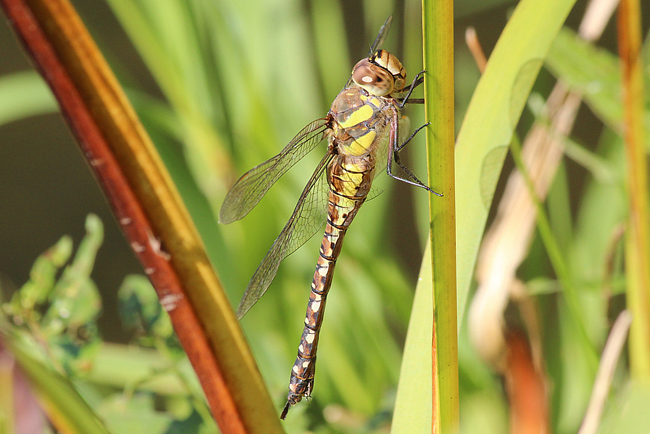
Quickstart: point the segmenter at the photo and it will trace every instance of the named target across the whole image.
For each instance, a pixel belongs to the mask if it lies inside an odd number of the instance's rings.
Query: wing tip
[[[221,207],[218,218],[218,222],[221,224],[229,224],[242,218],[248,213],[241,215],[241,211],[239,209],[235,209],[231,206],[226,206],[226,202],[224,200],[224,205]]]
[[[240,321],[250,309],[250,307],[247,307],[240,303],[237,310],[236,315],[237,320]]]

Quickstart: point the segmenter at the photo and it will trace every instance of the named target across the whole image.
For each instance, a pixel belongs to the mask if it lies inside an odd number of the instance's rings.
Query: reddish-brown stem
[[[159,160],[134,113],[80,20],[67,0],[0,0],[0,4],[35,65],[50,86],[61,107],[62,113],[105,194],[124,233],[152,283],[199,378],[214,417],[223,433],[281,432],[277,417],[269,417],[274,411],[234,316],[225,299],[185,210],[177,204],[177,194],[168,181],[169,176],[159,165]],[[254,414],[254,409],[258,410],[256,422],[247,415]],[[136,152],[134,141],[144,143]],[[209,300],[198,298],[197,292]]]
[[[512,332],[506,339],[506,365],[504,372],[508,394],[511,421],[510,432],[522,434],[532,433],[539,434],[550,432],[548,424],[548,407],[544,373],[537,370],[525,337]]]

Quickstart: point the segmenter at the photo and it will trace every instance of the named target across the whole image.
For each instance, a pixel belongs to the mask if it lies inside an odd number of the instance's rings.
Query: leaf
[[[464,311],[477,254],[495,188],[505,155],[504,148],[509,145],[513,131],[540,67],[555,37],[575,1],[554,0],[542,2],[531,0],[524,0],[519,3],[497,43],[474,94],[459,133],[456,148],[456,208],[457,240],[458,312]]]
[[[160,304],[156,294],[148,279],[140,275],[131,275],[126,277],[118,292],[118,297],[120,305],[120,311],[124,325],[133,329],[141,329],[147,336],[151,335],[163,338],[168,338],[173,335],[173,331],[169,317]]]
[[[89,214],[86,220],[86,234],[79,247],[72,263],[64,270],[63,274],[57,283],[50,297],[51,305],[45,315],[42,327],[45,334],[52,336],[57,336],[66,328],[75,329],[94,321],[99,314],[101,307],[101,299],[98,289],[90,277],[97,252],[103,240],[103,226],[100,219],[95,214]]]
[[[650,425],[650,414],[647,410],[650,405],[650,388],[647,383],[639,382],[631,382],[616,399],[611,400],[606,410],[602,425],[600,432],[604,434],[624,433],[629,434],[640,434],[645,433]]]
[[[54,287],[55,283],[56,275],[62,265],[67,262],[72,252],[72,239],[68,236],[64,236],[53,246],[37,258],[30,272],[30,280],[24,284],[12,299],[12,312],[14,315],[19,314],[27,315],[32,309],[46,301]]]
[[[431,313],[433,309],[433,299],[431,249],[427,246],[423,260],[413,305],[413,309],[408,330],[401,369],[391,434],[428,432],[432,424],[432,395],[431,391],[432,377],[432,361],[430,348],[432,344],[433,324]]]
[[[571,29],[563,28],[558,34],[549,51],[546,63],[551,72],[573,90],[581,93],[585,101],[599,118],[606,124],[620,134],[622,130],[623,112],[620,87],[621,77],[618,57],[606,50],[597,47],[581,39]]]
[[[18,333],[1,333],[0,337],[4,339],[23,371],[29,378],[40,401],[48,414],[49,418],[60,432],[65,433],[93,434],[98,433],[106,434],[108,431],[99,418],[77,392],[68,380],[50,368],[46,367],[40,359],[35,356],[30,344]]]
[[[0,78],[0,125],[6,124],[19,119],[40,114],[58,112],[58,106],[50,90],[39,75],[34,71],[27,71],[6,75]]]

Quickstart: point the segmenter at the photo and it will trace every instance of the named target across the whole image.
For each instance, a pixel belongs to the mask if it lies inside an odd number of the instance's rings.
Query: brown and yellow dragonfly
[[[324,140],[328,142],[327,150],[304,189],[289,220],[252,277],[236,313],[240,319],[268,289],[277,272],[280,262],[303,244],[325,225],[324,234],[311,287],[305,322],[296,360],[292,369],[287,402],[280,417],[284,419],[290,407],[311,394],[314,380],[316,353],[326,300],[332,281],[334,269],[347,230],[364,201],[369,197],[373,178],[386,165],[388,176],[423,188],[436,195],[441,196],[416,178],[414,174],[399,161],[399,152],[421,127],[400,144],[400,124],[404,125],[401,111],[407,102],[423,102],[409,99],[412,90],[423,81],[422,73],[417,75],[410,86],[406,87],[406,72],[399,60],[389,52],[379,49],[389,29],[392,18],[388,17],[370,50],[370,56],[357,63],[347,84],[335,99],[326,117],[311,122],[277,155],[252,169],[242,176],[228,193],[220,212],[220,222],[228,223],[241,219],[258,203],[269,189],[287,170]],[[402,178],[392,173],[393,161],[401,168],[409,179]]]

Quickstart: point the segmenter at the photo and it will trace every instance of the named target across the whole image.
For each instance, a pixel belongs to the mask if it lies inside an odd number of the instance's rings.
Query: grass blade
[[[34,71],[16,73],[4,76],[0,78],[0,125],[2,125],[28,116],[47,113],[52,113],[57,111],[57,105],[49,89],[40,77]]]
[[[433,328],[433,318],[431,314],[433,307],[433,298],[431,249],[428,244],[424,254],[420,276],[416,291],[405,346],[392,425],[391,434],[405,434],[419,432],[430,432],[432,424],[432,395],[430,386],[432,383],[432,353],[426,349],[431,348]]]
[[[502,34],[490,58],[472,99],[457,139],[456,154],[457,204],[456,208],[458,235],[457,239],[459,312],[464,310],[479,245],[498,178],[512,135],[534,81],[552,42],[573,5],[575,1],[554,0],[543,2],[523,0],[518,5]]]
[[[60,432],[69,433],[105,434],[109,432],[99,417],[88,405],[75,389],[69,380],[45,365],[42,361],[36,358],[25,339],[18,333],[10,333],[2,336],[4,342],[11,351],[22,370],[29,379],[32,385],[40,403],[44,408],[54,424]]]

